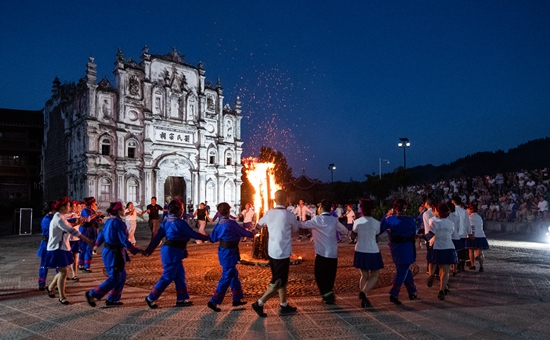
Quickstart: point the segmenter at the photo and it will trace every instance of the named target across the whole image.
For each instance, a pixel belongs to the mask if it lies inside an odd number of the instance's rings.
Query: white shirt
[[[300,224],[296,219],[293,214],[286,210],[286,208],[282,205],[276,205],[275,209],[270,210],[258,221],[258,225],[267,225],[269,234],[268,249],[268,255],[274,259],[284,259],[289,258],[292,252],[292,246],[291,248],[292,239],[291,235],[292,231],[297,232]]]
[[[466,238],[466,235],[470,233],[470,223],[467,211],[463,208],[457,205],[455,205],[455,213],[459,218],[459,222],[460,222],[459,226],[458,231],[460,238]]]
[[[446,218],[440,219],[435,217],[430,220],[432,232],[435,234],[435,240],[433,245],[433,249],[437,250],[450,249],[455,249],[454,245],[452,241],[452,235],[454,228],[454,223]]]
[[[338,218],[342,217],[343,213],[343,209],[341,207],[337,207],[335,210]]]
[[[452,240],[459,240],[460,238],[459,232],[460,222],[459,217],[456,213],[456,210],[455,212],[448,214],[450,215],[446,218],[450,221],[453,222],[454,226],[453,232],[452,235]]]
[[[545,200],[543,200],[539,202],[537,206],[538,206],[540,212],[541,211],[548,211],[548,202]]]
[[[472,213],[474,214],[470,215],[469,216],[470,225],[471,225],[475,231],[475,237],[486,237],[483,230],[483,221],[481,217],[476,213]],[[471,228],[469,232],[470,234],[472,229]]]
[[[256,213],[251,209],[247,209],[249,210],[243,210],[241,214],[242,216],[243,214],[244,220],[243,218],[243,223],[249,223],[253,222],[254,214]]]
[[[59,249],[67,251],[70,251],[70,245],[69,240],[71,235],[78,237],[82,235],[77,229],[72,227],[59,212],[56,212],[50,223],[49,232],[49,238],[47,246],[47,251],[53,251]]]
[[[380,253],[378,246],[376,242],[376,237],[380,232],[380,222],[372,217],[368,216],[364,216],[354,221],[353,229],[352,230],[357,233],[357,242],[355,246],[355,251],[365,253]]]
[[[329,258],[337,258],[338,249],[338,245],[336,237],[336,231],[339,231],[340,233],[347,234],[348,230],[340,223],[336,217],[332,216],[328,213],[325,212],[320,215],[313,217],[310,221],[302,222],[300,227],[306,229],[311,229],[316,253],[321,256]]]
[[[429,233],[431,231],[431,227],[429,222],[432,217],[434,217],[431,206],[429,209],[424,212],[423,217],[423,223],[425,231],[425,234]]]
[[[350,210],[345,212],[345,215],[347,219],[347,224],[353,224],[355,219],[355,215],[353,211],[354,210]]]
[[[300,221],[306,221],[307,219],[306,217],[307,213],[313,214],[313,212],[305,205],[301,206],[299,205],[295,208],[294,213],[294,214],[298,215]]]

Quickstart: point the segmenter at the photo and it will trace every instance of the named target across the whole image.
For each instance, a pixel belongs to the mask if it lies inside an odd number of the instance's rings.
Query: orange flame
[[[259,163],[257,158],[251,157],[243,159],[242,163],[244,167],[247,178],[255,190],[253,206],[256,211],[256,219],[262,216],[268,210],[275,207],[274,196],[276,191],[281,189],[281,186],[276,181],[274,170],[275,164],[271,162],[265,163]]]

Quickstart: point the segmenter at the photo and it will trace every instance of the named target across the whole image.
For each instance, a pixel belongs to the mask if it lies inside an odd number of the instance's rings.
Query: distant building
[[[40,203],[42,199],[42,190],[40,184],[40,161],[43,130],[43,118],[42,111],[33,111],[6,109],[0,109],[0,199],[18,199],[31,201],[35,203]]]
[[[94,195],[102,208],[112,201],[134,202],[138,206],[144,207],[152,196],[156,196],[159,204],[176,197],[195,205],[206,200],[212,207],[223,200],[234,206],[240,199],[241,175],[241,107],[238,98],[233,108],[224,103],[223,91],[219,79],[214,87],[205,81],[205,72],[200,62],[197,66],[188,65],[175,49],[167,55],[153,55],[144,47],[139,64],[130,58],[126,59],[119,49],[114,71],[115,81],[114,87],[105,77],[97,83],[95,60],[90,56],[85,76],[76,84],[61,84],[57,78],[53,81],[52,96],[47,102],[44,109],[43,180],[45,199],[53,199],[65,194],[76,199]]]

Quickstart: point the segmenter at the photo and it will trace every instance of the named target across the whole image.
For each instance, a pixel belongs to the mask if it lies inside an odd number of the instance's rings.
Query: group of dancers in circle
[[[41,259],[39,273],[39,290],[46,290],[49,297],[56,298],[56,287],[59,292],[59,302],[64,305],[70,304],[65,295],[69,266],[72,270],[72,280],[78,281],[77,271],[91,272],[90,265],[95,249],[102,245],[102,258],[108,278],[97,287],[85,292],[85,299],[91,307],[108,294],[105,302],[106,306],[118,306],[124,304],[120,301],[126,278],[125,263],[130,260],[127,252],[149,256],[165,238],[160,252],[163,269],[162,275],[145,300],[150,309],[158,308],[156,302],[170,283],[174,282],[176,290],[176,307],[191,306],[182,259],[188,257],[187,244],[190,240],[218,242],[218,256],[222,274],[215,291],[206,305],[217,313],[229,287],[231,291],[233,307],[246,304],[236,265],[240,259],[238,244],[245,237],[253,237],[253,233],[242,227],[231,217],[229,203],[220,203],[217,207],[220,220],[209,235],[197,232],[184,220],[184,204],[178,199],[171,200],[167,208],[167,216],[145,250],[135,247],[135,239],[129,239],[128,227],[123,219],[128,212],[120,202],[112,202],[107,210],[109,217],[99,233],[99,226],[103,217],[93,197],[85,198],[83,203],[72,201],[64,197],[49,204],[41,224],[43,237],[37,254]],[[295,313],[297,308],[289,306],[286,300],[286,288],[292,240],[290,232],[303,228],[311,230],[315,251],[315,277],[323,303],[335,304],[333,288],[336,276],[338,244],[336,232],[347,233],[346,229],[331,212],[331,204],[325,200],[319,205],[319,214],[310,220],[300,222],[283,205],[286,199],[284,191],[278,191],[275,201],[278,205],[259,220],[258,225],[267,225],[269,232],[268,253],[272,279],[266,292],[252,307],[259,316],[264,317],[263,305],[272,296],[279,294],[281,306],[280,314]],[[361,306],[365,308],[373,306],[368,298],[369,291],[376,285],[380,271],[384,265],[377,242],[378,233],[387,232],[392,259],[397,270],[390,291],[390,302],[400,306],[399,294],[402,284],[406,287],[410,300],[417,299],[417,289],[410,267],[416,260],[417,225],[415,219],[407,214],[408,203],[401,199],[394,201],[391,210],[379,221],[372,216],[376,204],[368,199],[360,202],[362,216],[354,221],[352,229],[355,239],[354,267],[360,269],[359,296]],[[475,260],[479,261],[479,271],[483,272],[484,250],[489,248],[483,229],[483,223],[474,204],[464,209],[459,197],[454,197],[452,203],[435,205],[430,199],[426,200],[423,213],[424,229],[423,237],[427,242],[428,286],[431,287],[438,267],[440,282],[438,297],[442,301],[449,292],[448,282],[450,274],[464,269],[468,256],[470,261],[470,270],[475,270]],[[47,268],[56,268],[56,275],[50,284],[46,285]]]

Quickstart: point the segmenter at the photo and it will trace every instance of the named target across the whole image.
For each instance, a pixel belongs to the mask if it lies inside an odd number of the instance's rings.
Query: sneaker
[[[175,307],[183,307],[192,306],[194,302],[186,300],[181,300],[183,301],[177,301]]]
[[[287,304],[287,306],[280,306],[279,313],[279,315],[287,315],[294,314],[297,312],[297,308],[295,307],[291,307],[291,306]]]
[[[210,301],[208,301],[207,306],[211,309],[216,312],[220,312],[221,310],[220,308],[215,305],[217,304],[215,304]]]
[[[87,292],[86,290],[85,294],[85,298],[88,304],[92,307],[96,307],[96,303],[94,297],[92,297],[88,290]]]
[[[263,317],[267,317],[267,315],[263,310],[263,306],[260,306],[257,301],[251,305],[253,309],[258,315],[258,316]]]
[[[154,309],[158,308],[158,304],[157,306],[156,303],[148,298],[147,296],[145,299],[145,301],[149,307],[150,309]]]
[[[112,301],[106,300],[105,302],[106,306],[119,306],[123,305],[123,302],[117,301]]]

